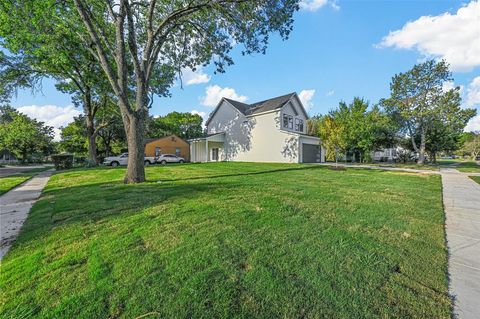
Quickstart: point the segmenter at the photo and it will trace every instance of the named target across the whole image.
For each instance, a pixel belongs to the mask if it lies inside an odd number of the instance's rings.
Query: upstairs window
[[[286,114],[284,114],[283,117],[283,127],[289,129],[293,130],[293,116]]]
[[[283,116],[283,126],[284,128],[288,128],[288,118],[289,116],[285,114]]]
[[[303,125],[303,120],[301,119],[296,118],[295,121],[295,130],[301,132],[303,132],[304,124]]]

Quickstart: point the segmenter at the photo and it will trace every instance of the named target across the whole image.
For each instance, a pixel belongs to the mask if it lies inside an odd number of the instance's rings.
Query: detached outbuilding
[[[179,137],[175,135],[171,135],[155,139],[147,139],[145,143],[145,153],[147,157],[157,157],[163,154],[171,154],[183,157],[186,161],[190,160],[190,144]]]
[[[0,150],[0,164],[16,164],[19,162],[16,156],[8,150],[6,149],[2,149],[4,150]]]

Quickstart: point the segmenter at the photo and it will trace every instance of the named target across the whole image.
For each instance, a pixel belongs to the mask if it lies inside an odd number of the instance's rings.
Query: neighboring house
[[[375,151],[371,153],[372,159],[375,161],[383,161],[385,162],[396,161],[398,157],[398,152],[401,148],[387,148],[383,149],[380,149]]]
[[[207,136],[190,140],[191,162],[228,161],[268,162],[301,163],[325,162],[325,153],[320,144],[320,139],[306,134],[306,123],[308,116],[297,94],[293,93],[252,104],[247,104],[229,99],[223,97],[206,122]]]
[[[0,151],[0,164],[16,164],[19,162],[15,155],[6,149],[4,149]]]
[[[190,159],[190,144],[179,137],[175,135],[168,136],[156,139],[150,139],[146,140],[145,145],[145,155],[148,157],[157,157],[163,154],[173,154],[182,157],[187,161],[191,160]]]

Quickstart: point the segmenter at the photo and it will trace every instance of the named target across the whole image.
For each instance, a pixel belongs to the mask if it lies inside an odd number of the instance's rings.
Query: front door
[[[212,148],[212,161],[218,161],[219,149],[217,148]]]

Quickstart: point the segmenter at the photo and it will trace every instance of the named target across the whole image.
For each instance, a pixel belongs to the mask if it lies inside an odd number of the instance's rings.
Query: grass
[[[213,163],[147,167],[148,184],[122,185],[124,168],[80,169],[53,175],[39,202],[35,204],[15,244],[2,262],[0,278],[0,318],[34,317],[45,318],[133,318],[149,313],[148,318],[362,318],[422,317],[451,318],[451,304],[447,288],[445,239],[440,177],[432,175],[357,169],[333,171],[321,166],[291,164]]]
[[[11,176],[3,177],[0,178],[0,195],[4,194],[5,193],[24,182],[32,177],[32,174],[22,174],[20,175],[15,175]]]
[[[470,173],[480,173],[480,165],[473,161],[467,161],[469,162],[464,162],[460,163],[456,169],[461,172]]]
[[[34,175],[39,172],[45,171],[46,170],[51,168],[49,167],[46,167],[42,168],[34,168],[24,172],[17,174],[9,176],[4,177],[0,177],[0,195],[4,194],[5,193],[24,182],[29,179]]]
[[[469,176],[471,179],[479,184],[480,184],[480,176]]]
[[[421,170],[427,170],[438,171],[439,169],[440,168],[436,165],[432,164],[426,164],[406,163],[396,163],[394,164],[377,164],[380,166],[386,166],[400,168],[414,169]]]

